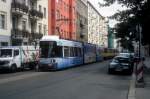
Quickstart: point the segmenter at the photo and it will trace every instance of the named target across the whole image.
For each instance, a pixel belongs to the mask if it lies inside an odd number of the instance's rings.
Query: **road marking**
[[[132,79],[130,81],[130,85],[128,95],[128,99],[135,99],[135,91],[136,93],[135,87],[136,77],[134,73],[132,75]]]
[[[0,84],[2,84],[10,82],[24,79],[33,77],[41,75],[46,74],[45,72],[35,72],[33,73],[27,74],[15,76],[16,77],[12,77],[1,79],[0,80]]]

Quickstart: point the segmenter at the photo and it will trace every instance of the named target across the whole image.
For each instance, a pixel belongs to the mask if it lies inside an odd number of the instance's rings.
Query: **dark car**
[[[133,69],[133,67],[131,59],[129,57],[121,56],[117,56],[115,57],[114,57],[112,61],[109,65],[108,69],[108,73],[121,72],[126,72],[130,74],[132,73]]]

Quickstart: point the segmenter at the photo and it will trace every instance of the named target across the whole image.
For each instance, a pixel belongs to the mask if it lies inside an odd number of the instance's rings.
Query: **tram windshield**
[[[62,47],[61,46],[57,46],[56,42],[54,41],[41,41],[40,44],[40,49],[41,47],[40,53],[40,57],[43,58],[49,58],[62,57]]]

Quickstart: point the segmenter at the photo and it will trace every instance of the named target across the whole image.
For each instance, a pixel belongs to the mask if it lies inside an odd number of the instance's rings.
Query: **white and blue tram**
[[[74,66],[83,64],[83,46],[81,42],[71,41],[69,40],[59,39],[59,37],[55,36],[44,36],[40,41],[40,52],[39,65],[39,69],[53,69],[55,70],[65,68],[72,67]]]

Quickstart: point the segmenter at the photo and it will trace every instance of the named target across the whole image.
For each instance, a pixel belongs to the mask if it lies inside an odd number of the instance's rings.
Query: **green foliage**
[[[118,4],[123,4],[123,5],[128,7],[129,8],[133,8],[143,4],[143,2],[146,0],[102,0],[106,3],[102,4],[100,2],[100,6],[109,6],[116,2],[120,3]]]
[[[120,22],[117,25],[116,23],[115,30],[116,38],[120,38],[121,45],[125,48],[131,48],[132,41],[138,41],[139,39],[139,34],[136,30],[136,27],[139,23],[142,27],[142,40],[143,44],[150,44],[150,41],[148,33],[149,31],[150,15],[150,1],[148,0],[104,0],[105,2],[104,4],[100,4],[100,6],[109,6],[116,2],[117,2],[122,5],[127,7],[128,9],[124,11],[118,11],[117,13],[110,17],[110,18],[115,19]]]

